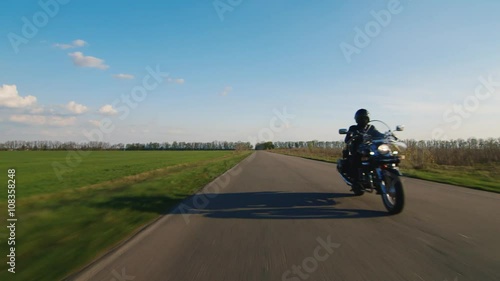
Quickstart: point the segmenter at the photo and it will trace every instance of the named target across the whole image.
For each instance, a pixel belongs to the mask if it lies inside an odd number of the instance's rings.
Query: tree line
[[[466,139],[442,140],[418,140],[412,139],[400,140],[407,144],[407,149],[403,152],[406,157],[406,162],[415,168],[422,168],[428,164],[451,165],[472,165],[479,164],[496,163],[500,162],[500,138],[489,138],[485,139],[479,138],[470,138]],[[260,143],[256,145],[256,150],[283,149],[293,152],[319,154],[333,158],[341,157],[343,148],[345,147],[344,141],[319,141],[316,140],[312,141],[265,142]]]
[[[485,139],[479,138],[470,138],[466,139],[440,140],[419,140],[411,139],[401,140],[409,146],[409,147],[444,149],[496,149],[500,148],[500,138],[491,138]],[[304,148],[311,148],[340,149],[344,148],[345,144],[343,141],[323,141],[314,140],[310,141],[290,141],[262,142],[257,144],[255,148],[266,149],[281,149]]]
[[[454,165],[470,165],[492,163],[496,163],[500,162],[500,138],[479,139],[473,138],[466,139],[460,139],[445,141],[423,141],[409,140],[404,142],[408,145],[406,154],[413,166],[417,168],[423,167],[427,164]]]
[[[313,140],[311,141],[289,141],[263,142],[256,144],[255,148],[256,150],[277,149],[289,149],[310,148],[336,149],[341,149],[344,147],[345,143],[341,141],[323,141]]]
[[[409,146],[405,153],[409,162],[418,167],[430,163],[450,165],[496,162],[500,161],[500,138],[491,138],[485,139],[475,138],[467,139],[443,140],[401,140]],[[249,142],[233,142],[223,141],[201,142],[171,142],[125,143],[111,144],[107,142],[93,142],[79,143],[70,141],[66,142],[41,140],[37,141],[29,141],[16,140],[0,143],[0,150],[123,150],[127,151],[134,150],[250,150],[254,148]],[[255,144],[255,150],[280,149],[318,151],[334,157],[340,156],[345,144],[341,141],[323,141],[314,140],[310,141],[287,141],[263,142]]]
[[[7,141],[3,143],[0,143],[0,150],[249,150],[254,148],[249,142],[233,142],[223,141],[201,142],[179,142],[175,141],[171,143],[167,142],[131,143],[124,144],[126,143],[111,144],[107,142],[93,142],[79,143],[70,141],[66,142],[56,141],[48,141],[44,140],[38,141],[28,141],[17,140],[13,141]]]

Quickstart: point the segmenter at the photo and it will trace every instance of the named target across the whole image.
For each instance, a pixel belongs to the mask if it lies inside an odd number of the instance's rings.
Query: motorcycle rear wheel
[[[360,183],[353,183],[351,187],[353,192],[356,196],[360,196],[364,194],[364,191]]]

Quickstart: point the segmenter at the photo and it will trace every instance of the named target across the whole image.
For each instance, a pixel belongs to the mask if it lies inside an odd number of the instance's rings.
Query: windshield
[[[373,125],[379,132],[383,134],[383,138],[377,138],[377,140],[379,140],[385,143],[390,144],[394,146],[399,150],[404,150],[408,147],[407,146],[404,142],[399,141],[392,131],[389,125],[386,123],[380,120],[372,120],[367,124]]]

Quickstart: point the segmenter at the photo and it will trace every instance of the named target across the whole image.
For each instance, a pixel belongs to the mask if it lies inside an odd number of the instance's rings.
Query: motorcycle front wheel
[[[383,203],[385,207],[390,214],[398,214],[403,210],[405,197],[404,196],[403,186],[399,176],[389,172],[386,172],[384,176],[384,181],[386,189],[386,193],[381,193]]]

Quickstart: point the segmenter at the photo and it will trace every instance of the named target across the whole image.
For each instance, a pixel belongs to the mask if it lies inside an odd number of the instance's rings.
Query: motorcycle
[[[337,160],[337,169],[344,181],[350,186],[355,195],[360,196],[367,192],[371,193],[375,192],[381,195],[384,206],[390,214],[398,214],[403,210],[405,198],[402,183],[400,179],[401,173],[398,166],[404,155],[400,155],[400,152],[407,148],[406,144],[398,140],[387,124],[379,120],[373,120],[367,124],[382,123],[388,130],[383,135],[375,138],[365,133],[356,135],[347,143],[343,153],[343,158]],[[349,171],[349,159],[352,155],[351,146],[354,140],[361,141],[357,151],[361,157],[361,163],[358,173],[358,180],[356,184],[353,184]],[[348,134],[348,129],[340,129],[338,134]],[[403,131],[404,127],[400,125],[396,127],[396,131]]]

